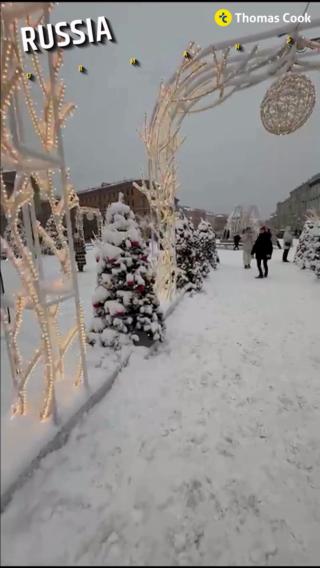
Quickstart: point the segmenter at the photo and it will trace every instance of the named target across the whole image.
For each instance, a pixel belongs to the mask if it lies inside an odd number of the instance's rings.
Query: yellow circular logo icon
[[[231,12],[227,9],[220,9],[216,11],[214,15],[214,19],[217,25],[224,27],[229,26],[232,21],[233,16]]]

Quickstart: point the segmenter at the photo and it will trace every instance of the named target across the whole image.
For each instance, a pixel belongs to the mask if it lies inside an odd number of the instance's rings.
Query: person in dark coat
[[[262,278],[268,276],[268,260],[271,259],[272,254],[273,250],[272,237],[271,231],[264,226],[260,228],[259,234],[253,246],[251,253],[252,256],[256,256],[257,265],[259,274],[256,278]],[[262,270],[262,262],[263,263],[264,273]]]
[[[86,264],[86,252],[85,243],[84,241],[80,236],[78,232],[74,233],[74,242],[75,258],[78,268],[79,272],[83,272],[83,268]]]
[[[235,234],[233,239],[234,243],[234,250],[239,250],[239,245],[241,238],[239,234]]]

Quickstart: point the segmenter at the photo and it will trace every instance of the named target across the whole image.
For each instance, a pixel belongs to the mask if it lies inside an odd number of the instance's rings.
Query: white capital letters
[[[86,37],[85,33],[81,30],[77,30],[77,26],[83,25],[83,20],[79,19],[75,20],[73,20],[70,25],[71,32],[75,34],[80,38],[72,41],[73,45],[80,45],[85,43],[86,41]]]
[[[22,27],[21,30],[23,48],[24,52],[29,52],[30,48],[34,51],[38,51],[38,49],[34,40],[35,40],[36,34],[35,29],[32,27]],[[29,34],[29,37],[27,37],[27,34]]]
[[[55,26],[55,31],[57,35],[65,39],[62,40],[57,43],[58,47],[67,47],[70,43],[70,38],[69,34],[64,31],[61,30],[62,27],[68,27],[68,24],[65,22],[58,22]]]
[[[113,39],[107,21],[108,20],[104,17],[98,17],[97,26],[97,42],[101,42],[101,36],[106,35],[108,39],[108,40],[112,41]]]

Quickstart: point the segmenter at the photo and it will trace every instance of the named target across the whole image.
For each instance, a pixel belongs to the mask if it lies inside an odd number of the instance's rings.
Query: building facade
[[[102,183],[101,186],[91,188],[78,192],[79,202],[80,206],[91,207],[98,208],[104,217],[107,208],[111,203],[118,200],[120,192],[124,197],[124,201],[133,211],[138,217],[144,217],[150,214],[150,209],[148,201],[142,192],[133,187],[133,183],[141,184],[141,179],[133,179],[129,180],[124,180],[120,182],[112,183]]]
[[[289,197],[285,200],[277,204],[276,212],[271,216],[270,223],[276,230],[283,230],[286,226],[290,226],[293,231],[301,231],[307,216],[308,212],[312,210],[316,212],[320,212],[320,172],[310,179],[291,191]]]
[[[205,220],[211,224],[214,229],[214,226],[215,216],[213,212],[202,209],[187,207],[189,206],[179,206],[178,208],[182,211],[185,216],[191,220],[195,228],[197,228],[201,220],[201,219]]]
[[[140,179],[130,179],[114,183],[103,183],[100,185],[77,192],[79,200],[79,205],[83,207],[90,207],[99,209],[104,219],[105,218],[106,208],[112,203],[118,200],[120,192],[123,194],[125,204],[129,205],[138,219],[144,219],[146,223],[141,223],[149,226],[152,217],[148,200],[142,192],[132,186],[135,181],[139,186],[143,181]],[[219,231],[222,220],[225,225],[225,216],[216,216],[213,212],[202,209],[183,206],[179,205],[179,200],[175,197],[175,205],[176,209],[180,209],[187,217],[191,219],[196,228],[202,219],[208,221],[216,231]],[[41,201],[41,208],[37,213],[37,217],[41,224],[45,226],[51,212],[49,204],[45,201]],[[83,220],[84,228],[84,232],[86,240],[91,240],[93,234],[96,230],[92,229],[93,223],[84,216]],[[9,172],[4,174],[4,180],[7,186],[9,194],[13,189],[15,176],[15,172]],[[6,224],[4,216],[1,211],[1,234],[3,234]],[[75,209],[71,211],[71,217],[72,223],[75,229]],[[146,233],[150,233],[149,229],[147,229]]]
[[[126,180],[112,184],[104,183],[100,186],[87,189],[78,193],[79,201],[79,206],[98,208],[104,217],[108,205],[118,200],[120,192],[124,195],[124,201],[134,212],[137,217],[145,217],[150,215],[150,208],[147,198],[138,190],[133,187],[133,182],[135,181],[140,184],[142,180]],[[51,211],[48,201],[41,201],[41,206],[37,212],[37,218],[44,227],[51,213]],[[3,179],[9,196],[13,190],[16,171],[3,172]],[[1,208],[0,232],[3,236],[6,226],[6,220],[3,212]],[[92,234],[90,223],[84,216],[84,231],[87,236]],[[72,223],[75,229],[75,210],[71,210],[71,217]]]

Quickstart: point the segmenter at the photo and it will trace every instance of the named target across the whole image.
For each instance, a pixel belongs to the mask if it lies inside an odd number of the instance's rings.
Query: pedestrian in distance
[[[242,237],[243,249],[243,260],[244,268],[246,269],[250,269],[251,267],[251,258],[252,260],[251,252],[254,244],[255,238],[254,232],[253,231],[251,227],[247,227],[244,232]]]
[[[283,254],[282,261],[285,262],[289,262],[288,257],[289,251],[292,246],[293,242],[293,234],[292,234],[290,226],[287,226],[283,238],[284,245],[283,246]]]
[[[256,278],[260,279],[264,277],[268,277],[268,260],[271,260],[273,250],[272,237],[271,231],[264,226],[260,228],[259,234],[252,248],[251,255],[256,257],[258,272],[259,270],[259,274]],[[263,264],[264,273],[262,269],[262,264]]]
[[[78,271],[83,272],[83,269],[86,264],[86,252],[85,241],[83,240],[78,232],[74,232],[74,241],[75,259],[78,267]]]
[[[241,238],[239,234],[235,234],[233,239],[234,243],[234,249],[232,250],[239,250],[239,245]]]

